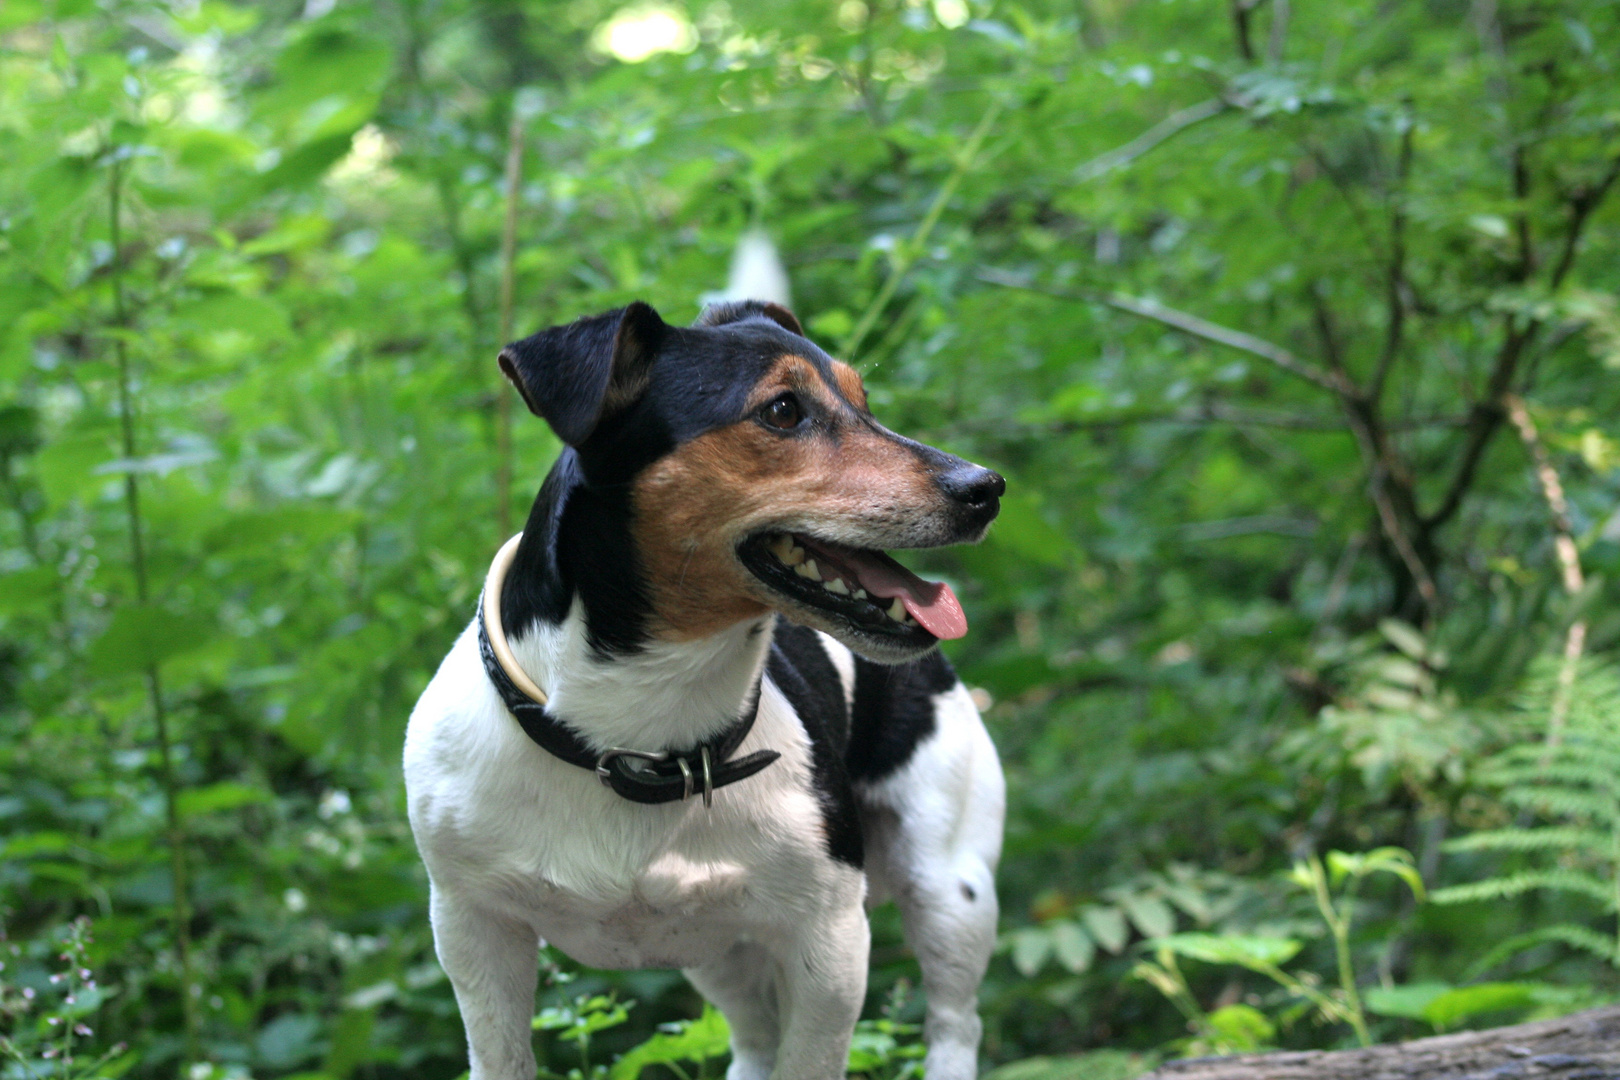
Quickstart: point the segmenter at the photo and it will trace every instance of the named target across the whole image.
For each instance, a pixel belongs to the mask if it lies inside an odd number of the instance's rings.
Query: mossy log
[[[1470,1031],[1354,1050],[1289,1052],[1181,1060],[1163,1066],[1140,1080],[1549,1080],[1620,1080],[1620,1006],[1607,1006],[1556,1019],[1486,1030]]]

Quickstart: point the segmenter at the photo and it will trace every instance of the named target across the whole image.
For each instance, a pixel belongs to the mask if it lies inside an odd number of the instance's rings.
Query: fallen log
[[[1180,1060],[1163,1066],[1139,1080],[1554,1080],[1620,1080],[1620,1006],[1607,1006],[1556,1019],[1485,1030],[1463,1032],[1353,1050],[1288,1052]]]

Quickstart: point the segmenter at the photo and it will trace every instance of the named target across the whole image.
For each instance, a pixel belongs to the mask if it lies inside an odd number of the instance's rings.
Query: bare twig
[[[1203,121],[1221,114],[1233,106],[1225,98],[1215,97],[1178,110],[1132,140],[1083,163],[1075,169],[1073,175],[1076,182],[1086,182],[1129,164],[1173,137]]]
[[[1122,293],[1092,294],[1045,288],[1025,282],[1016,275],[986,267],[977,273],[978,279],[990,284],[1032,292],[1057,298],[1104,304],[1266,360],[1281,369],[1337,394],[1354,394],[1356,389],[1342,376],[1306,362],[1280,346],[1241,331],[1231,329],[1179,310],[1167,307],[1154,300],[1134,297]]]
[[[505,210],[501,246],[499,309],[499,345],[503,346],[512,339],[515,271],[515,240],[523,148],[523,126],[521,114],[514,103],[509,129],[509,140],[505,165]],[[512,432],[511,391],[502,383],[498,382],[495,395],[497,456],[496,473],[497,517],[500,543],[511,535]]]
[[[1510,393],[1502,398],[1504,406],[1528,451],[1551,516],[1557,557],[1564,589],[1574,599],[1583,591],[1585,582],[1563,485],[1523,400]],[[1587,634],[1587,621],[1577,617],[1567,629],[1562,659],[1550,712],[1546,743],[1555,747],[1561,740],[1571,704],[1572,695]]]

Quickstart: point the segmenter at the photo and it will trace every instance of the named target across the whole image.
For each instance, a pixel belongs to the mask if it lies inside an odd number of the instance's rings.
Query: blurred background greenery
[[[1128,1075],[1162,1057],[1267,1046],[1336,1046],[1571,1009],[1616,996],[1620,780],[1620,308],[1620,4],[1607,0],[698,0],[624,6],[616,0],[5,0],[0,9],[0,1033],[4,1075],[455,1077],[466,1065],[454,1003],[430,950],[423,876],[404,822],[398,758],[406,714],[470,611],[491,551],[523,513],[558,444],[501,386],[492,357],[502,340],[638,298],[690,320],[750,228],[775,239],[811,335],[864,369],[880,419],[1005,472],[1010,496],[986,545],[917,559],[958,586],[974,629],[950,654],[982,696],[1011,781],[1000,951],[983,990],[986,1063],[1019,1077]],[[630,1047],[697,1040],[697,998],[673,972],[605,975],[549,957],[538,1041],[549,1070],[602,1068]],[[916,973],[890,912],[878,912],[862,1073],[894,1078],[915,1070]]]

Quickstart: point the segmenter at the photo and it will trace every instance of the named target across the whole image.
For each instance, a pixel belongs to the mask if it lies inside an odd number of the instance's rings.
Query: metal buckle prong
[[[700,748],[703,773],[703,801],[706,810],[712,808],[712,799],[713,787],[710,755],[708,746],[704,745]]]
[[[666,761],[670,756],[668,751],[650,752],[620,747],[611,747],[598,757],[595,772],[604,786],[611,786],[610,778],[612,774],[608,764],[618,757],[631,757],[656,763]],[[687,785],[689,795],[691,785],[689,775]]]
[[[685,757],[678,755],[675,759],[683,776],[684,786],[682,801],[687,801],[693,792],[694,778],[691,768]]]

